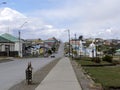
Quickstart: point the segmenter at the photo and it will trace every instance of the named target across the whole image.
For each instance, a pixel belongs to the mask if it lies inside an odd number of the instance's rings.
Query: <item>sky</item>
[[[99,38],[112,39],[112,38],[116,39],[120,39],[120,24],[119,26],[120,20],[120,0],[1,0],[1,2],[4,1],[8,3],[6,4],[0,4],[0,25],[1,23],[0,29],[0,33],[8,32],[17,35],[18,30],[22,31],[21,32],[21,37],[26,39],[29,38],[39,38],[46,39],[53,36],[60,39],[64,40],[68,40],[68,28],[70,31],[71,38],[72,38],[76,37],[74,35],[76,34],[78,38],[81,35],[86,38],[92,37],[93,38]]]

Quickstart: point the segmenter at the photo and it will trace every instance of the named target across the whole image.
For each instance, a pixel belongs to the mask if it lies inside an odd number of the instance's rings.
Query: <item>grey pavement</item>
[[[65,57],[63,58],[62,58],[50,72],[40,84],[35,90],[82,90],[80,85],[78,81],[72,66],[70,62],[69,58]]]

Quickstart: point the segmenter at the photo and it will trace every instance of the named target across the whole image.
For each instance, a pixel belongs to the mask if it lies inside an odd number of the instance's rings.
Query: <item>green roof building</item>
[[[0,36],[12,42],[19,42],[19,39],[7,33],[3,34]]]
[[[17,37],[10,35],[12,34],[4,33],[6,34],[2,34],[1,37],[1,43],[3,41],[3,37],[6,41],[7,42],[9,43],[9,47],[8,45],[10,51],[17,51],[18,52],[18,56],[22,57],[23,55],[23,45],[24,41],[21,39],[19,42],[19,38],[15,38]],[[13,44],[15,45],[12,44],[11,46],[10,43],[11,42],[15,43]],[[6,44],[5,46],[7,46]],[[2,48],[3,48],[3,47],[2,46]]]
[[[13,43],[13,42],[7,39],[5,39],[5,38],[0,36],[0,43]]]

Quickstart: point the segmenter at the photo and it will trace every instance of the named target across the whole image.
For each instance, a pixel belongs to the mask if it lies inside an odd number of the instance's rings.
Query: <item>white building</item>
[[[96,57],[96,47],[93,41],[89,46],[89,57]]]
[[[84,47],[83,43],[85,43],[85,41],[78,40],[74,40],[74,39],[70,41],[70,45],[71,44],[73,49],[77,51],[77,53],[79,56],[82,55],[86,55],[87,54],[87,50],[86,47]]]

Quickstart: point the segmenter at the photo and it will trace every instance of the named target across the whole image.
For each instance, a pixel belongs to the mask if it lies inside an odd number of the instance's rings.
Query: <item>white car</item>
[[[70,54],[65,54],[65,57],[68,57],[69,55]]]
[[[52,53],[51,58],[55,58],[55,55],[53,54]]]

